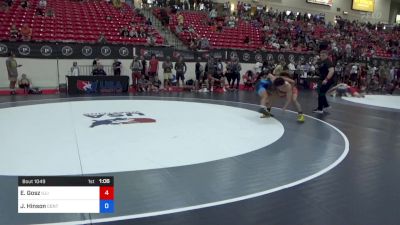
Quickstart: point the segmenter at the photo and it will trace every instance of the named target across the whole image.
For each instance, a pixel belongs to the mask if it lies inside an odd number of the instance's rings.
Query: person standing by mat
[[[6,65],[7,69],[9,82],[10,82],[9,87],[11,90],[11,95],[16,95],[15,88],[18,78],[18,72],[17,68],[22,66],[23,65],[18,65],[16,60],[15,59],[15,54],[12,52],[10,52],[9,56],[6,61]]]
[[[314,110],[313,111],[314,113],[323,114],[325,108],[325,110],[330,108],[326,96],[327,91],[328,91],[334,82],[333,80],[334,72],[334,67],[332,62],[328,57],[328,53],[325,49],[320,52],[320,62],[318,63],[319,67],[319,74],[318,95],[318,107]]]

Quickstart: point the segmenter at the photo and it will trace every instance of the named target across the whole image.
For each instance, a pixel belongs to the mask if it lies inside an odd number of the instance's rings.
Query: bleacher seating
[[[138,15],[124,2],[121,9],[116,9],[113,5],[103,1],[87,1],[83,2],[68,0],[48,0],[46,9],[53,9],[55,16],[53,17],[40,16],[36,13],[39,0],[29,0],[30,6],[27,10],[20,7],[21,0],[15,0],[13,4],[7,12],[0,12],[0,40],[5,40],[9,39],[9,33],[11,25],[15,23],[19,29],[26,22],[32,29],[32,41],[59,41],[82,42],[96,42],[102,32],[109,43],[121,43],[142,44],[146,43],[146,38],[136,38],[122,37],[120,34],[120,29],[126,26],[130,30],[130,23],[133,19],[138,25],[145,22],[145,18]],[[163,44],[163,39],[159,34],[156,29],[150,26],[149,33],[153,33],[156,38],[156,44]],[[105,19],[107,16],[111,16],[110,20]]]
[[[368,24],[355,21],[346,21],[342,28],[337,24],[329,24],[326,22],[312,17],[307,19],[306,14],[300,16],[288,15],[284,12],[272,11],[267,12],[264,16],[251,18],[251,21],[246,21],[239,15],[239,20],[235,27],[231,28],[224,26],[222,32],[215,31],[206,23],[209,21],[207,13],[202,11],[180,11],[184,18],[183,32],[177,34],[182,41],[189,46],[190,42],[194,35],[188,32],[188,27],[192,26],[197,35],[197,40],[201,37],[205,37],[208,39],[212,49],[227,48],[252,50],[261,49],[268,51],[303,52],[313,52],[316,48],[308,43],[319,43],[323,41],[329,42],[334,41],[342,53],[346,45],[350,43],[352,50],[352,56],[368,58],[387,58],[400,57],[399,39],[400,31],[400,27],[398,26],[391,29],[378,29],[383,24]],[[169,28],[176,33],[177,19],[177,15],[169,12]],[[157,17],[161,19],[161,8],[153,8],[153,14]],[[245,36],[249,36],[251,44],[244,44]],[[268,26],[266,31],[262,29],[264,25]],[[306,35],[309,41],[306,43],[305,39]],[[283,44],[287,40],[289,44]],[[238,15],[243,14],[238,11]],[[166,12],[170,11],[166,8]],[[270,39],[274,36],[274,40]]]
[[[260,30],[252,26],[248,23],[240,20],[235,28],[230,28],[224,27],[222,32],[214,31],[211,30],[209,25],[204,23],[204,22],[208,20],[208,16],[205,12],[193,11],[181,11],[184,18],[184,27],[186,28],[192,25],[196,33],[202,37],[205,37],[209,39],[210,44],[212,49],[227,48],[244,49],[253,50],[259,48],[262,43],[261,39]],[[171,30],[174,31],[177,24],[177,15],[171,13],[170,18],[170,23],[169,25]],[[187,32],[183,32],[179,34],[179,38],[187,45],[191,35]],[[153,14],[160,19],[159,11],[161,10],[157,8],[153,10]],[[251,44],[244,44],[244,40],[246,36],[250,36]]]

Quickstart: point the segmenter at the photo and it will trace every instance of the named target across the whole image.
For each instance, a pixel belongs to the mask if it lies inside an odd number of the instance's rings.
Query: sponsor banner
[[[129,83],[129,76],[67,76],[68,82],[68,94],[84,94],[107,93],[120,93],[128,91]]]
[[[266,60],[272,63],[277,63],[281,61],[287,62],[311,62],[314,58],[314,54],[307,54],[291,52],[276,52],[254,51],[224,49],[205,51],[189,51],[179,50],[169,47],[153,47],[129,45],[99,44],[56,43],[17,42],[2,42],[0,45],[0,57],[6,57],[10,51],[15,53],[17,57],[24,58],[38,58],[61,59],[92,59],[96,58],[107,59],[132,59],[134,55],[142,56],[149,60],[153,54],[162,61],[169,55],[174,62],[181,56],[186,62],[201,61],[206,61],[208,57],[213,57],[225,61],[236,58],[242,63],[254,63],[258,61],[262,62]],[[389,64],[394,65],[399,64],[399,60],[391,59],[374,58],[369,61],[375,65]]]

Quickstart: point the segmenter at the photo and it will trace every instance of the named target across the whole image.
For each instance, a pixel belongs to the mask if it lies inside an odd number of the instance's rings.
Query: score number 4
[[[101,186],[100,189],[100,199],[103,200],[113,200],[114,198],[114,187],[112,186]]]

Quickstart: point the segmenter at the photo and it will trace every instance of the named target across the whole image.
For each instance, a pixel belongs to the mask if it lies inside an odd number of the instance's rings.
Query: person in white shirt
[[[254,70],[256,74],[257,77],[259,74],[261,74],[263,65],[264,64],[259,61],[257,61],[255,65]]]
[[[46,8],[47,4],[47,1],[45,0],[40,0],[39,3],[39,8],[43,9]]]
[[[389,81],[395,80],[395,67],[392,67],[390,70],[390,80]]]
[[[80,71],[78,66],[77,63],[78,62],[73,62],[73,65],[70,70],[71,74],[71,76],[78,76],[80,75]]]
[[[291,75],[293,75],[295,70],[296,70],[296,68],[294,64],[292,63],[294,62],[290,62],[288,65],[289,73]]]
[[[358,75],[358,66],[359,65],[355,64],[351,67],[350,75],[350,79],[352,86],[355,86],[356,81],[357,83]]]
[[[212,9],[209,14],[210,19],[215,19],[217,16],[217,11],[214,9]]]

